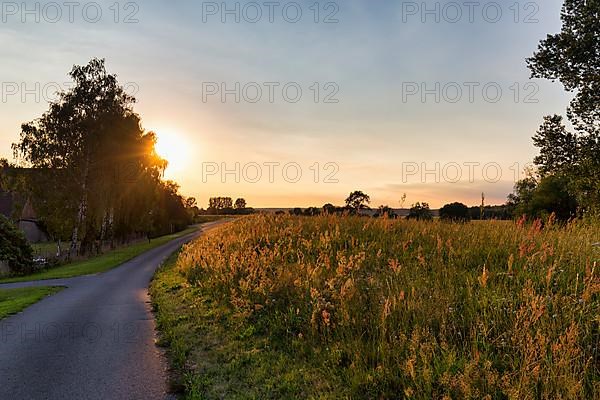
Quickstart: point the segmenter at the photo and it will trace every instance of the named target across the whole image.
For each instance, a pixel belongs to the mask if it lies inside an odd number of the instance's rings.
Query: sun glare
[[[168,161],[169,164],[167,170],[172,172],[176,171],[180,171],[186,168],[189,160],[189,145],[181,135],[176,133],[165,131],[157,133],[157,142],[155,148],[158,155],[162,158]]]

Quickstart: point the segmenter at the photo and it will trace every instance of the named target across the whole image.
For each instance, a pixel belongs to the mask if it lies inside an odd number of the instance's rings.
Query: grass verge
[[[195,226],[180,232],[153,239],[149,242],[143,242],[120,248],[86,260],[78,261],[30,275],[25,276],[1,279],[0,283],[10,283],[67,278],[104,272],[120,265],[145,252],[169,242],[170,241],[198,230],[199,228]]]
[[[59,287],[36,287],[32,288],[6,289],[0,289],[0,320],[12,315],[16,314],[24,309],[48,296],[52,295],[60,291],[65,288]]]
[[[214,222],[222,220],[227,219],[237,218],[239,216],[229,215],[206,215],[204,216],[200,216],[196,217],[194,221],[196,224],[200,224],[205,223]]]
[[[324,376],[318,367],[291,355],[274,346],[267,336],[258,334],[259,328],[245,323],[245,319],[217,301],[210,293],[190,286],[176,268],[178,253],[170,257],[154,278],[150,290],[160,335],[159,345],[166,348],[171,367],[171,388],[189,400],[212,399],[262,399],[307,398],[315,387],[322,393],[331,393],[330,398],[339,398],[340,392],[333,393],[334,378]]]

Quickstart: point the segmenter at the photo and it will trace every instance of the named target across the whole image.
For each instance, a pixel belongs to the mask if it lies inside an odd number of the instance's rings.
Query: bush
[[[7,263],[12,274],[19,275],[24,275],[33,272],[34,267],[33,258],[33,250],[21,232],[5,217],[0,215],[0,261]]]
[[[421,221],[421,220],[425,220],[425,221],[433,219],[433,215],[430,209],[429,204],[424,202],[422,203],[418,202],[412,206],[409,212],[408,219],[413,219]]]
[[[461,203],[456,202],[454,203],[445,205],[440,211],[440,218],[443,220],[455,222],[466,222],[470,220],[470,215],[469,208],[465,205]]]

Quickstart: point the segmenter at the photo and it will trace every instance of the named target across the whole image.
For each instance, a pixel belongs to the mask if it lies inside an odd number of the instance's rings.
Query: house
[[[45,242],[49,240],[48,234],[40,223],[29,199],[25,202],[25,206],[21,209],[17,200],[18,196],[17,194],[5,191],[0,188],[0,214],[9,219],[13,220],[18,227],[24,234],[27,240],[31,243],[36,243]]]

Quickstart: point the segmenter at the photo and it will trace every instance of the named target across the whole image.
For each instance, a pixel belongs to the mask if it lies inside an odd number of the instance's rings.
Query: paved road
[[[115,269],[99,275],[51,281],[0,286],[2,288],[33,285],[52,286],[68,286],[65,290],[30,307],[25,312],[0,322],[0,399],[100,399],[104,400],[137,399],[161,399],[170,398],[167,392],[167,365],[155,343],[155,323],[149,305],[148,284],[158,266],[181,245],[197,237],[200,233],[196,232],[149,251]],[[205,229],[214,224],[205,224]]]

